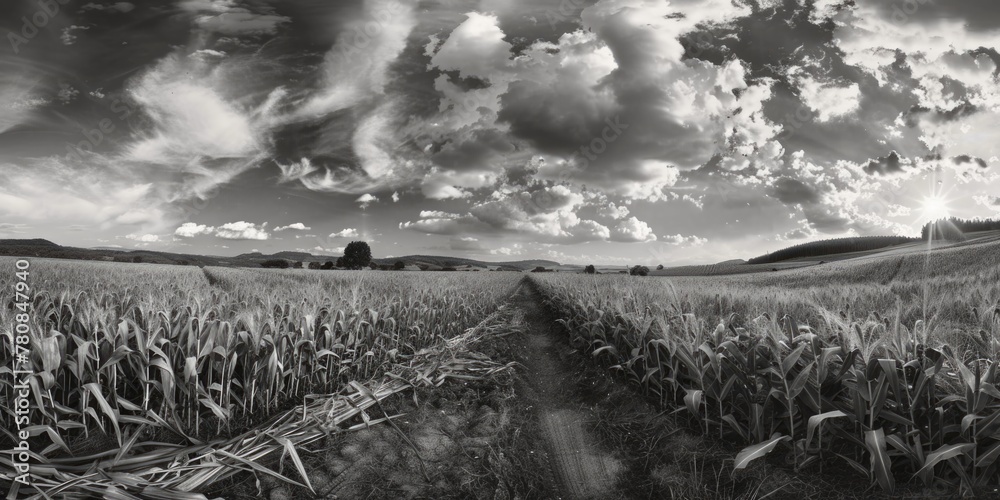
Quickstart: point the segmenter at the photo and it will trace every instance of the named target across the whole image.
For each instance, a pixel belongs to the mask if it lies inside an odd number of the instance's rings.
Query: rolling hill
[[[130,250],[106,247],[98,248],[79,248],[62,246],[45,239],[2,239],[0,243],[0,255],[8,256],[151,263],[159,264],[234,267],[258,267],[265,261],[279,259],[302,263],[336,261],[337,257],[289,251],[278,252],[273,254],[247,253],[231,257],[161,252],[146,250]],[[376,264],[391,265],[400,260],[413,269],[426,268],[434,271],[447,267],[459,269],[495,269],[517,271],[531,270],[539,266],[550,268],[576,266],[563,266],[557,262],[546,260],[533,260],[490,262],[458,257],[415,255],[391,258],[373,258]]]

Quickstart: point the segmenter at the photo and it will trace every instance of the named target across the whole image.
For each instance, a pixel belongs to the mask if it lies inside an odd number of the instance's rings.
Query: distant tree
[[[664,266],[662,264],[657,266],[657,270],[663,270],[664,268]]]
[[[298,261],[294,263],[292,267],[296,269],[302,269],[303,267],[303,263],[302,261]]]
[[[281,259],[273,259],[271,260],[267,260],[261,263],[261,267],[268,268],[273,268],[288,269],[289,265],[288,261]]]
[[[973,232],[987,230],[991,230],[989,220],[965,220],[952,217],[948,219],[943,219],[927,223],[922,229],[921,236],[923,240],[942,241],[964,241],[966,238],[963,232]],[[996,223],[1000,228],[1000,223]]]
[[[348,267],[346,266],[346,262],[344,258],[344,257],[338,257],[337,261],[336,262],[335,267],[340,268]]]
[[[952,217],[927,223],[923,228],[922,233],[922,239],[927,240],[933,233],[934,239],[958,239],[958,233],[968,233],[1000,230],[1000,219],[981,218],[971,219],[963,219]]]
[[[325,270],[329,270],[334,269],[335,265],[333,261],[326,261],[320,268],[320,269]]]
[[[539,266],[532,270],[533,273],[538,273],[549,272],[549,270],[542,266]]]
[[[313,270],[319,270],[322,268],[322,264],[320,262],[314,261],[313,262],[309,262],[308,267],[308,269]],[[332,268],[332,263],[331,266]]]
[[[587,265],[584,270],[586,274],[594,274],[596,273],[596,269],[594,265]]]
[[[393,266],[394,271],[395,270],[401,270],[405,269],[406,265],[405,262],[401,261],[396,261]]]
[[[141,263],[143,262],[143,258],[144,257],[136,255],[138,256],[134,256],[132,260],[133,263]]]
[[[368,266],[371,270],[377,270],[379,269],[379,265],[374,262],[370,262],[369,261]]]
[[[352,269],[360,269],[369,265],[372,257],[371,250],[368,244],[363,241],[352,241],[345,249],[343,258],[345,267]]]
[[[630,268],[629,274],[635,276],[647,276],[650,270],[645,266],[638,265]]]

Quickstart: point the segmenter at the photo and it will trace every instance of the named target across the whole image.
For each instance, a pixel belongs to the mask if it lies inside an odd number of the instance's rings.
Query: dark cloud
[[[491,162],[500,160],[503,155],[514,152],[515,148],[508,135],[494,129],[479,129],[471,133],[469,138],[455,144],[450,143],[439,148],[439,151],[432,156],[433,161],[440,166],[455,170],[486,168]]]
[[[908,161],[902,159],[896,151],[892,151],[889,155],[873,159],[865,166],[864,171],[871,175],[890,176],[902,173],[908,165]]]
[[[773,184],[771,192],[773,196],[782,202],[788,204],[813,204],[819,202],[819,195],[815,189],[796,179],[783,177],[776,180]]]
[[[967,155],[960,155],[951,158],[952,162],[956,165],[961,165],[973,163],[977,165],[981,168],[988,168],[988,164],[984,159]]]

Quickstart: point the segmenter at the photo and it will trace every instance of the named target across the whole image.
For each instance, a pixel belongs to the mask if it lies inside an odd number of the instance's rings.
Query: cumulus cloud
[[[328,237],[335,238],[351,238],[358,237],[359,233],[357,229],[353,228],[347,228],[337,232],[331,233]]]
[[[657,237],[647,223],[639,220],[634,216],[624,220],[617,225],[612,232],[612,237],[613,241],[632,242],[657,241]]]
[[[975,202],[980,205],[989,208],[993,210],[1000,211],[1000,196],[980,195],[974,196]]]
[[[236,240],[266,240],[270,238],[270,234],[266,230],[266,223],[259,225],[244,221],[240,221],[220,225],[215,231],[216,236],[223,239]]]
[[[865,172],[874,175],[889,176],[903,173],[912,163],[909,159],[901,158],[897,151],[892,151],[888,156],[872,159],[865,167]]]
[[[355,202],[359,203],[359,204],[362,209],[366,209],[373,203],[377,202],[379,200],[376,196],[366,193],[356,199]]]
[[[302,222],[297,222],[286,226],[276,227],[274,230],[275,232],[279,232],[287,230],[291,230],[304,231],[312,229],[306,226]]]
[[[563,243],[606,240],[610,238],[610,229],[592,220],[579,219],[575,211],[584,204],[584,196],[564,186],[553,186],[526,191],[496,192],[492,199],[474,205],[468,213],[463,215],[436,211],[425,211],[421,213],[421,220],[401,223],[400,228],[435,234],[451,235],[470,234],[483,234],[492,235],[517,234],[530,236],[538,240]]]
[[[185,238],[192,238],[199,235],[205,235],[212,234],[215,228],[207,225],[201,225],[191,222],[187,222],[178,227],[174,232],[174,236]]]
[[[669,235],[661,237],[662,242],[672,245],[681,246],[700,246],[705,244],[708,240],[705,238],[701,238],[697,236],[686,236],[679,234]]]
[[[159,236],[154,234],[145,234],[141,235],[137,234],[130,234],[125,237],[128,239],[142,243],[151,243],[160,241]]]
[[[629,215],[629,208],[623,205],[619,206],[612,202],[606,206],[602,206],[598,208],[598,214],[605,217],[609,217],[615,219],[623,219]]]
[[[817,119],[821,122],[826,122],[831,120],[848,116],[856,112],[860,108],[861,91],[858,83],[840,84],[833,82],[822,82],[811,77],[801,77],[797,80],[801,98],[805,104],[818,114]]]
[[[255,12],[244,6],[239,6],[232,0],[185,0],[179,3],[181,8],[195,13],[195,24],[205,31],[232,36],[259,35],[272,35],[276,33],[280,25],[290,22],[288,17],[277,15],[270,9],[264,8],[264,12]],[[264,7],[259,5],[254,8],[260,9]]]

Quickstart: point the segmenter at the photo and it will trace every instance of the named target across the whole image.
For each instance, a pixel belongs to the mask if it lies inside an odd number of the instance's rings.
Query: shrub
[[[273,268],[288,269],[289,265],[288,261],[281,259],[270,259],[272,260],[267,260],[261,263],[261,267],[268,268]]]
[[[647,276],[649,272],[648,267],[639,265],[630,268],[629,274],[635,276]]]
[[[587,265],[584,270],[586,274],[594,274],[596,273],[596,269],[594,265]]]
[[[395,270],[401,270],[405,268],[406,264],[402,261],[396,261],[393,266],[394,271]]]

